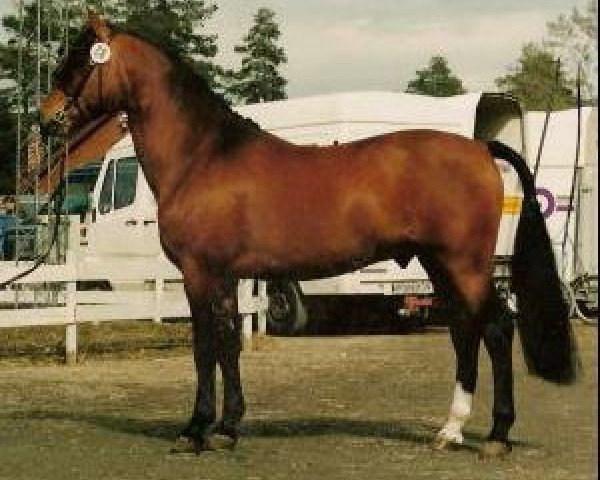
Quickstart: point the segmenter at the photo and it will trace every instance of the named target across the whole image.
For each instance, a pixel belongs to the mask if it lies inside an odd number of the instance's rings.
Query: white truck
[[[350,141],[392,131],[416,128],[428,128],[458,133],[471,138],[500,140],[523,154],[527,153],[525,117],[518,103],[512,98],[499,94],[477,93],[445,98],[435,98],[391,92],[352,92],[257,104],[237,108],[239,113],[254,120],[266,130],[295,143],[325,145]],[[131,137],[127,135],[107,152],[90,199],[89,213],[86,217],[85,238],[89,255],[107,259],[126,256],[140,256],[168,264],[159,246],[155,202],[138,164]],[[392,261],[381,262],[344,275],[317,280],[269,285],[268,329],[276,333],[293,333],[306,326],[307,316],[304,299],[309,295],[316,298],[346,295],[385,296],[394,304],[394,311],[402,316],[418,314],[426,317],[434,304],[431,284],[417,260],[413,260],[405,270]],[[499,281],[506,285],[508,260],[511,254],[521,197],[519,180],[508,165],[500,163],[505,185],[504,214],[497,248]]]

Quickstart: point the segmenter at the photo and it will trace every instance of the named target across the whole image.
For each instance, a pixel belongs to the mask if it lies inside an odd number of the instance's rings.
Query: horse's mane
[[[181,111],[189,117],[190,126],[196,123],[198,118],[198,112],[205,112],[209,110],[219,130],[219,148],[224,151],[235,147],[247,140],[256,136],[262,130],[255,122],[242,116],[233,110],[224,96],[214,91],[205,73],[173,42],[166,40],[161,36],[160,43],[152,36],[152,32],[135,28],[128,27],[117,30],[135,37],[152,46],[163,53],[169,60],[173,67],[168,77],[170,92],[172,96],[177,102]]]
[[[236,147],[248,140],[257,136],[262,131],[256,123],[232,110],[230,104],[223,96],[212,89],[205,73],[201,72],[197,64],[187,57],[178,45],[166,36],[156,37],[156,32],[135,27],[111,24],[112,30],[116,33],[122,33],[130,35],[150,45],[165,55],[172,65],[172,69],[167,79],[171,96],[175,100],[183,115],[187,116],[189,125],[197,124],[199,111],[204,115],[210,111],[211,120],[218,130],[217,144],[220,150],[225,151]],[[71,53],[66,60],[56,69],[55,78],[59,78],[77,65],[83,63],[96,36],[89,26],[69,41],[69,49]]]

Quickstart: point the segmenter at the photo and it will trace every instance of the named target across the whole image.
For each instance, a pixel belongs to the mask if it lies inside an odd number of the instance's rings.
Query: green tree
[[[197,71],[203,75],[213,84],[217,81],[216,77],[221,70],[210,60],[217,54],[217,35],[200,33],[205,27],[205,23],[218,9],[217,5],[211,0],[117,0],[124,5],[126,14],[125,24],[127,28],[134,32],[142,33],[146,36],[152,38],[157,44],[166,46],[193,63]]]
[[[424,69],[416,71],[416,78],[408,82],[406,93],[413,93],[438,97],[446,97],[466,93],[466,89],[463,86],[462,82],[457,76],[453,75],[445,57],[437,55],[432,57],[429,62],[428,66]]]
[[[0,84],[7,86],[0,95],[11,111],[22,113],[22,137],[26,138],[37,117],[37,93],[43,95],[47,92],[52,72],[60,58],[59,51],[67,39],[72,40],[76,37],[84,22],[85,11],[83,5],[100,13],[110,21],[140,33],[186,58],[213,84],[219,71],[211,61],[217,52],[216,35],[203,34],[204,23],[216,12],[218,6],[211,0],[87,0],[74,7],[72,2],[61,0],[41,0],[39,16],[40,21],[38,30],[38,0],[24,0],[22,18],[17,13],[1,18],[6,40],[0,44]],[[22,58],[22,68],[19,75],[19,50]],[[0,176],[4,177],[8,175],[0,165]]]
[[[267,8],[260,8],[254,16],[254,23],[243,40],[243,44],[234,47],[235,52],[243,54],[241,69],[235,72],[229,72],[229,84],[226,89],[229,96],[233,97],[235,101],[248,104],[282,99],[286,98],[285,86],[287,82],[278,71],[279,67],[287,61],[284,49],[276,44],[281,35],[278,25],[275,20],[275,13]]]
[[[510,67],[511,72],[495,79],[495,83],[502,92],[508,93],[519,99],[526,110],[544,110],[550,107],[557,110],[571,107],[575,105],[576,101],[573,94],[574,82],[566,76],[564,69],[560,67],[554,56],[545,48],[534,43],[527,43],[522,48],[521,55],[514,66]]]
[[[21,88],[23,99],[20,109],[26,116],[37,108],[32,100],[35,96],[37,84],[37,60],[40,53],[41,90],[43,94],[46,90],[48,74],[55,67],[62,40],[75,38],[84,21],[85,11],[81,8],[66,8],[64,0],[42,0],[41,5],[39,43],[38,38],[38,21],[37,0],[29,0],[24,3],[22,26],[17,14],[9,15],[1,19],[8,40],[0,46],[0,81],[6,81],[13,88],[6,91],[14,102],[18,73],[18,51],[21,44],[23,63]],[[86,0],[85,5],[101,13],[110,21],[123,25],[132,31],[142,33],[160,45],[164,45],[186,57],[196,65],[201,72],[211,76],[215,72],[211,60],[217,52],[216,35],[207,35],[200,33],[205,23],[217,9],[216,4],[211,0]]]
[[[561,58],[571,78],[576,78],[577,67],[581,64],[581,85],[584,98],[591,99],[597,99],[598,52],[597,42],[598,18],[596,0],[589,0],[582,13],[576,6],[569,15],[563,14],[553,21],[547,23],[548,37],[544,42],[544,46],[548,48],[554,55]]]

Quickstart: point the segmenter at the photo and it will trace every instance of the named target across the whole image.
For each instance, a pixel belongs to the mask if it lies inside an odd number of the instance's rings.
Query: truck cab
[[[87,246],[89,254],[97,256],[127,257],[153,257],[162,253],[159,241],[156,213],[156,204],[141,169],[129,134],[110,149],[103,160],[98,179],[91,194],[90,209],[87,219]]]

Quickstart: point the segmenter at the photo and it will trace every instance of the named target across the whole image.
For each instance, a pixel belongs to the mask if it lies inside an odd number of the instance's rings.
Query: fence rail
[[[94,322],[149,319],[158,322],[165,318],[183,318],[191,316],[181,283],[182,279],[179,271],[162,256],[151,262],[146,258],[103,258],[90,256],[79,246],[78,225],[72,224],[70,230],[66,263],[59,265],[43,265],[26,277],[19,280],[9,289],[0,291],[0,328],[51,325],[64,325],[66,329],[66,358],[69,363],[75,362],[77,353],[77,323]],[[258,331],[265,333],[267,301],[266,283],[248,279],[239,281],[238,290],[239,311],[243,319],[243,333],[245,342],[250,342],[253,330],[253,315],[257,317]],[[27,268],[31,262],[0,262],[0,279],[9,278]],[[108,281],[114,288],[108,291],[97,290],[77,290],[78,282]]]

